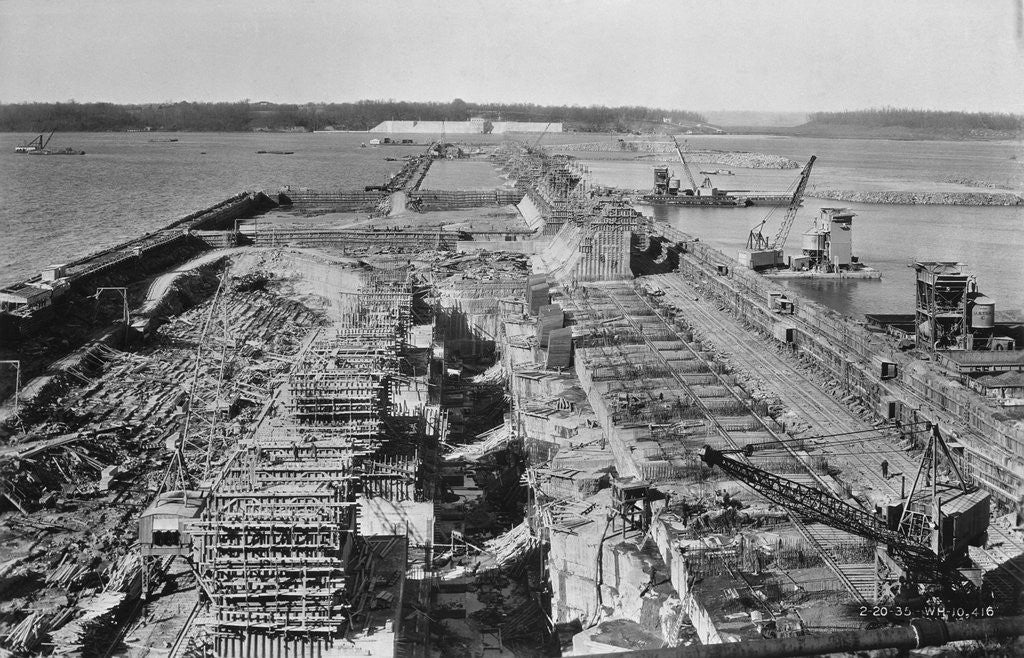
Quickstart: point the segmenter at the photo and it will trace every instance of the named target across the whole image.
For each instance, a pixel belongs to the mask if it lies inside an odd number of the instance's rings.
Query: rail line
[[[793,514],[789,514],[790,519],[808,544],[814,547],[821,558],[852,595],[862,603],[868,602],[865,594],[871,594],[874,586],[873,579],[865,583],[863,567],[848,574],[836,554],[832,545],[837,539],[845,534],[818,524],[808,524]],[[693,357],[703,363],[733,399],[741,404],[764,432],[780,443],[821,487],[831,490],[827,482],[801,460],[787,443],[752,407],[749,399],[739,395],[732,384],[726,381],[697,350],[692,347],[677,331],[660,317],[652,305],[633,288],[620,288],[621,295],[641,303],[651,317],[657,318],[663,327],[680,342]],[[616,296],[616,290],[607,290],[605,286],[592,286],[592,290],[600,291],[648,348],[662,363],[679,386],[690,398],[712,424],[723,440],[737,451],[743,447],[703,401],[701,395],[677,372],[645,332],[635,316]],[[585,307],[589,314],[598,315],[591,298],[570,297],[574,303]]]
[[[750,331],[718,316],[704,304],[709,303],[679,274],[653,274],[642,277],[661,287],[669,301],[698,325],[708,328],[717,335],[725,335],[732,339],[730,346],[718,346],[722,351],[734,354],[741,353],[752,371],[766,376],[761,377],[789,408],[812,409],[814,413],[803,418],[825,433],[835,433],[836,428],[851,427],[872,427],[821,389],[817,383],[778,355],[757,349],[748,343],[755,338]],[[872,489],[887,491],[896,498],[903,494],[903,474],[910,480],[918,464],[903,450],[894,448],[883,440],[856,442],[845,440],[837,453],[829,453],[827,444],[819,447],[824,455],[835,458],[837,465],[852,466],[858,471],[856,481],[868,483]],[[1024,587],[1024,546],[1019,538],[995,529],[999,542],[973,551],[987,571],[1002,567],[993,577],[1001,581],[1003,589]],[[786,317],[806,330],[818,329],[815,324],[797,316]],[[932,407],[933,403],[914,391],[909,393],[926,408]],[[881,474],[880,463],[883,459],[889,462],[889,478]]]
[[[681,278],[671,275],[656,275],[644,278],[666,291],[666,300],[688,317],[691,323],[705,328],[716,336],[727,336],[732,338],[727,350],[724,345],[718,345],[719,349],[736,357],[741,365],[763,380],[782,400],[788,408],[808,411],[800,417],[822,434],[832,434],[855,430],[877,429],[845,408],[796,367],[762,345],[751,347],[750,341],[757,340],[744,330],[718,316],[702,304],[693,300],[696,292]],[[853,465],[858,472],[858,481],[867,481],[871,488],[896,496],[901,495],[901,480],[895,476],[902,473],[913,473],[918,463],[901,450],[886,450],[884,440],[873,438],[860,442],[844,441],[836,460],[844,466]],[[892,477],[885,477],[880,474],[881,460],[888,460]],[[827,455],[829,447],[826,443],[815,447]],[[874,455],[874,460],[869,462],[868,455]],[[885,433],[885,429],[878,429],[879,434]]]

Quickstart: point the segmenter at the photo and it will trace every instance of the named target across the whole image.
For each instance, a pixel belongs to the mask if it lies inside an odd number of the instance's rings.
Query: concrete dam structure
[[[909,650],[977,639],[1012,656],[1024,631],[1023,430],[1017,416],[1023,355],[957,264],[919,262],[915,325],[858,323],[807,300],[621,199],[599,195],[576,161],[509,140],[479,156],[448,158],[432,146],[384,183],[351,190],[290,188],[241,194],[114,248],[59,266],[0,291],[0,439],[0,648],[5,655],[276,656],[689,655],[812,655],[829,651]],[[453,189],[451,177],[468,174],[493,176],[494,189]]]

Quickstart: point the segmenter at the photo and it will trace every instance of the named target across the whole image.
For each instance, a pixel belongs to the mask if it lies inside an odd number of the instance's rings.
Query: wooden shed
[[[188,554],[191,547],[191,537],[185,528],[185,522],[197,518],[206,502],[207,492],[191,490],[186,491],[176,490],[161,493],[139,518],[139,543],[142,557]]]

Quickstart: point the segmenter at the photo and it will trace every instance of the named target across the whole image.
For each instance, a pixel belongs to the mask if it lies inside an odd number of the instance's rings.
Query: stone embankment
[[[965,177],[947,177],[943,182],[973,187],[997,189],[1000,187],[993,183],[987,181]]]
[[[1016,194],[1005,192],[923,192],[901,191],[861,191],[826,189],[816,189],[807,193],[810,197],[848,202],[863,203],[909,205],[921,204],[930,205],[998,206],[1009,206],[1024,205],[1024,198]]]
[[[685,156],[688,162],[698,164],[718,164],[734,167],[765,169],[795,169],[801,166],[799,162],[783,156],[768,153],[733,151],[702,150],[685,152]],[[571,144],[553,145],[545,148],[551,152],[592,152],[615,153],[659,154],[671,155],[675,161],[675,146],[669,142],[637,141],[619,141],[617,142],[590,142]]]

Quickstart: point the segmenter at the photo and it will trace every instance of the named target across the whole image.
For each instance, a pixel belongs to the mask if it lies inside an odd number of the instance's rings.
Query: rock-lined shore
[[[953,205],[976,206],[1009,206],[1024,205],[1024,198],[1013,193],[993,192],[921,192],[899,191],[861,191],[826,189],[816,189],[808,192],[807,196],[846,202],[909,205]]]

